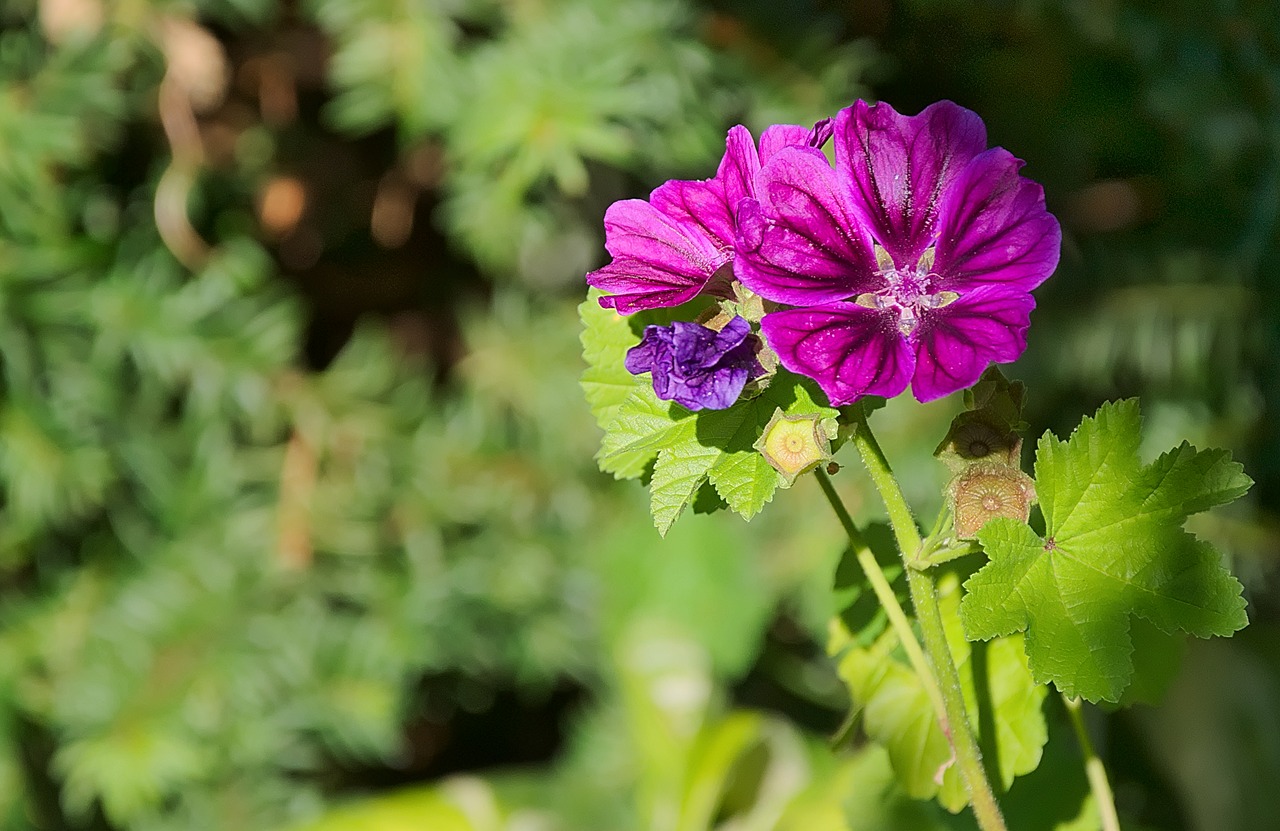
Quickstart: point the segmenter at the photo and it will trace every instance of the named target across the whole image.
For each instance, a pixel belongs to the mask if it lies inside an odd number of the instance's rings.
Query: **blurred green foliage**
[[[1280,786],[1275,564],[1280,464],[1279,296],[1280,22],[1268,3],[891,2],[766,4],[664,0],[305,0],[6,0],[0,4],[0,828],[156,829],[330,827],[551,828],[954,828],[966,822],[898,794],[882,752],[858,749],[833,755],[813,730],[834,730],[846,702],[822,649],[840,533],[809,482],[798,482],[749,526],[730,516],[688,517],[661,543],[649,524],[643,493],[594,471],[598,434],[578,386],[580,273],[602,260],[600,217],[611,200],[642,195],[666,178],[709,175],[731,123],[809,122],[872,92],[905,111],[950,96],[984,115],[994,140],[1025,158],[1069,232],[1062,270],[1045,288],[1024,365],[1035,427],[1069,427],[1104,397],[1143,392],[1153,448],[1184,438],[1233,448],[1260,484],[1250,504],[1201,532],[1232,553],[1249,589],[1255,626],[1229,644],[1195,644],[1165,706],[1098,721],[1122,810],[1138,827],[1264,830],[1280,822],[1270,795]],[[879,416],[883,440],[916,505],[936,504],[945,473],[929,454],[957,405],[893,403]],[[1067,827],[1080,806],[1037,801],[1019,793],[1080,792],[1069,738],[1052,737],[1041,770],[1014,783],[1008,805],[1032,827]],[[467,776],[334,810],[344,798],[463,771]],[[836,479],[859,516],[876,513],[855,466]]]

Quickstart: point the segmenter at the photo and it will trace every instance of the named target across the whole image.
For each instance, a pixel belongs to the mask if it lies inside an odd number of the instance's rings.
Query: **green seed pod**
[[[802,415],[788,416],[779,407],[753,447],[784,477],[786,487],[791,486],[799,475],[810,470],[831,458],[830,436],[833,425],[815,415]]]
[[[1008,517],[1026,521],[1035,500],[1034,480],[1015,467],[1004,464],[978,464],[970,464],[952,480],[948,489],[948,497],[952,507],[956,537],[963,539],[974,539],[985,524],[994,517]]]

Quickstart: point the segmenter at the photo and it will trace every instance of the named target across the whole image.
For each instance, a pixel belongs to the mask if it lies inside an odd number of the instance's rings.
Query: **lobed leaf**
[[[1182,631],[1201,637],[1228,635],[1247,624],[1241,584],[1224,568],[1215,549],[1182,529],[1187,516],[1233,500],[1247,491],[1253,482],[1224,450],[1198,451],[1185,443],[1144,467],[1138,456],[1141,420],[1136,400],[1105,404],[1092,419],[1087,417],[1066,443],[1046,433],[1038,444],[1036,466],[1037,489],[1047,526],[1043,538],[1020,520],[998,519],[989,523],[978,536],[991,561],[969,580],[961,611],[967,636],[974,641],[1024,631],[1030,667],[1038,682],[1052,682],[1067,695],[1117,702],[1134,677],[1131,617],[1137,615],[1167,633]]]
[[[602,469],[624,479],[642,475],[650,461],[656,460],[651,481],[651,508],[657,528],[663,534],[695,498],[703,484],[709,482],[728,507],[748,520],[761,510],[784,480],[753,447],[777,408],[789,414],[808,414],[833,419],[837,412],[818,403],[799,377],[780,372],[762,393],[726,409],[690,413],[681,406],[658,400],[645,378],[618,408],[616,417],[607,427],[598,460]]]

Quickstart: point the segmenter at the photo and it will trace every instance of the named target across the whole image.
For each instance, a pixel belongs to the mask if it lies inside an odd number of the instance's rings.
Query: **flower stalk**
[[[1086,775],[1100,814],[1102,831],[1120,831],[1120,825],[1112,791],[1104,764],[1096,754],[1086,728],[1083,717],[1083,704],[1080,698],[1062,696],[1084,759]]]
[[[947,711],[937,681],[912,627],[888,580],[859,529],[853,521],[826,472],[819,468],[815,472],[820,485],[846,533],[856,558],[886,614],[913,669],[921,679],[944,732],[949,735]]]
[[[981,752],[968,718],[958,670],[947,642],[939,607],[936,583],[931,572],[910,567],[920,551],[923,543],[911,511],[883,452],[871,431],[862,407],[854,409],[854,434],[852,439],[886,508],[904,562],[913,604],[923,637],[924,645],[942,696],[946,717],[942,726],[952,745],[960,774],[964,782],[976,820],[983,831],[1006,831],[1006,824],[983,765]]]

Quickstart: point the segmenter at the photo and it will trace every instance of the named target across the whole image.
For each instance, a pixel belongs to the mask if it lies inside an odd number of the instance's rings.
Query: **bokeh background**
[[[969,825],[897,794],[882,754],[841,728],[849,704],[823,649],[841,537],[812,482],[800,482],[750,525],[723,514],[684,517],[665,542],[650,527],[643,489],[595,472],[597,433],[577,386],[582,272],[603,263],[601,214],[613,199],[641,196],[666,179],[710,176],[731,124],[810,123],[861,97],[883,98],[905,113],[947,97],[981,113],[993,140],[1023,158],[1065,227],[1062,267],[1040,291],[1028,352],[1010,373],[1029,382],[1032,431],[1067,431],[1106,398],[1142,395],[1151,453],[1183,440],[1231,448],[1258,484],[1243,502],[1193,524],[1226,553],[1246,587],[1253,624],[1233,639],[1188,644],[1158,703],[1090,717],[1130,829],[1274,831],[1280,822],[1280,135],[1280,9],[1273,0],[744,0],[3,0],[0,4],[0,827],[7,829],[427,829],[431,831],[951,829]],[[1090,828],[1074,745],[1051,698],[1052,749],[1034,783],[1008,795],[1015,829]],[[945,470],[929,456],[958,402],[906,403],[877,414],[883,440],[918,506],[935,508]],[[836,480],[864,520],[877,512],[854,458]]]

